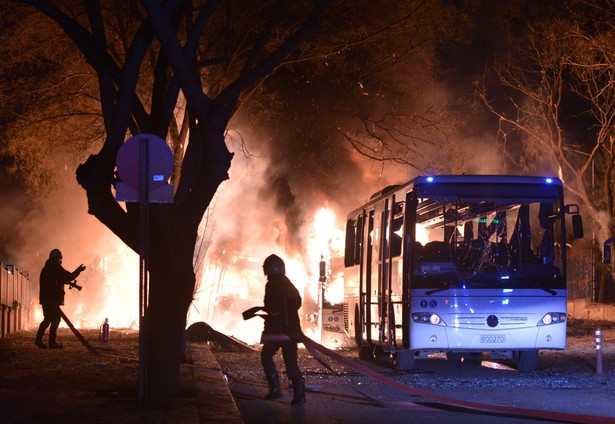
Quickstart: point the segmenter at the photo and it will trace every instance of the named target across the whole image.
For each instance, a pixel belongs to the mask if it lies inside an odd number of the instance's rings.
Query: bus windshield
[[[467,200],[442,197],[418,199],[416,205],[416,222],[412,261],[413,288],[431,289],[437,291],[455,288],[539,288],[551,293],[555,289],[565,289],[565,279],[562,275],[562,253],[559,246],[563,218],[556,199],[490,200],[473,199]]]

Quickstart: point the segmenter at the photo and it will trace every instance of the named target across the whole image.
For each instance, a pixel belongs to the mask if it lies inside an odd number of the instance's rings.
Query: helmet
[[[58,249],[52,249],[49,255],[49,259],[62,259],[62,254],[60,250]]]
[[[285,275],[285,263],[281,258],[274,254],[273,254],[266,258],[263,264],[263,270],[265,275],[278,274]]]

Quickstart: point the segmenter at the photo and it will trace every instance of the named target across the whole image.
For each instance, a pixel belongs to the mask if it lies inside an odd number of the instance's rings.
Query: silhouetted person
[[[49,348],[56,349],[61,349],[63,346],[57,343],[56,339],[57,329],[61,320],[61,313],[60,306],[64,304],[64,295],[65,297],[64,285],[70,285],[86,267],[81,265],[71,273],[62,267],[62,255],[61,251],[57,249],[53,249],[50,253],[45,265],[40,274],[40,286],[39,301],[42,306],[44,318],[40,325],[36,336],[35,343],[39,348],[47,348],[42,339],[47,328],[50,327],[49,336]]]
[[[270,390],[265,399],[277,399],[282,396],[279,377],[273,357],[281,347],[287,374],[293,385],[294,396],[291,405],[305,404],[305,382],[297,363],[297,341],[303,336],[300,326],[298,311],[301,305],[301,297],[298,291],[285,274],[285,265],[283,260],[274,254],[264,259],[263,270],[268,280],[265,287],[264,305],[263,310],[268,314],[264,316],[265,321],[261,341],[263,345],[261,353],[261,361]]]

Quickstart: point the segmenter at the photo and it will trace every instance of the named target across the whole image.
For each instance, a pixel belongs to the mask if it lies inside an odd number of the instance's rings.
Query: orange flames
[[[259,256],[236,252],[220,255],[218,251],[208,255],[200,286],[189,315],[189,324],[199,321],[205,321],[218,331],[235,337],[249,344],[258,342],[263,325],[261,319],[242,320],[241,312],[253,306],[261,305],[264,293],[265,278],[262,273],[262,260],[271,252],[266,248],[257,246],[250,250],[263,253]],[[275,252],[285,259],[287,275],[303,296],[303,306],[300,312],[303,316],[303,330],[312,337],[319,338],[314,324],[317,322],[319,293],[321,289],[319,278],[319,269],[321,258],[326,262],[327,280],[325,298],[329,303],[340,303],[343,299],[343,273],[331,271],[332,259],[341,256],[343,249],[342,231],[336,228],[334,212],[328,208],[321,208],[315,214],[311,223],[307,226],[306,243],[300,256],[285,252]]]
[[[246,321],[242,320],[241,311],[263,303],[265,278],[262,272],[262,261],[273,250],[265,246],[254,246],[249,250],[258,254],[240,252],[214,251],[210,248],[188,317],[187,325],[201,321],[207,322],[216,330],[251,344],[258,342],[263,325],[262,319],[256,318]],[[87,265],[88,269],[79,277],[79,283],[85,288],[80,292],[67,289],[66,304],[63,309],[77,328],[98,328],[107,317],[112,330],[126,328],[138,329],[138,301],[139,261],[137,256],[112,235],[101,237],[97,251],[111,253],[98,256]],[[343,271],[336,268],[343,253],[343,234],[336,224],[334,211],[324,206],[315,213],[310,223],[305,226],[305,244],[298,255],[278,249],[276,253],[285,259],[288,276],[302,295],[304,303],[301,311],[303,330],[317,341],[320,337],[316,323],[321,315],[318,306],[322,289],[319,272],[321,259],[326,263],[325,300],[332,304],[342,303],[343,299]],[[73,266],[69,261],[81,252],[68,252],[66,268]],[[41,308],[36,308],[35,324],[42,320]]]

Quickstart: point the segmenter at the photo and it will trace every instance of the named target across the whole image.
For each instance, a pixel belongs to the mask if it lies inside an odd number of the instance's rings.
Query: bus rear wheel
[[[513,354],[516,364],[517,370],[524,372],[531,372],[537,369],[538,363],[538,349],[533,349],[531,350],[527,350],[515,351]]]

